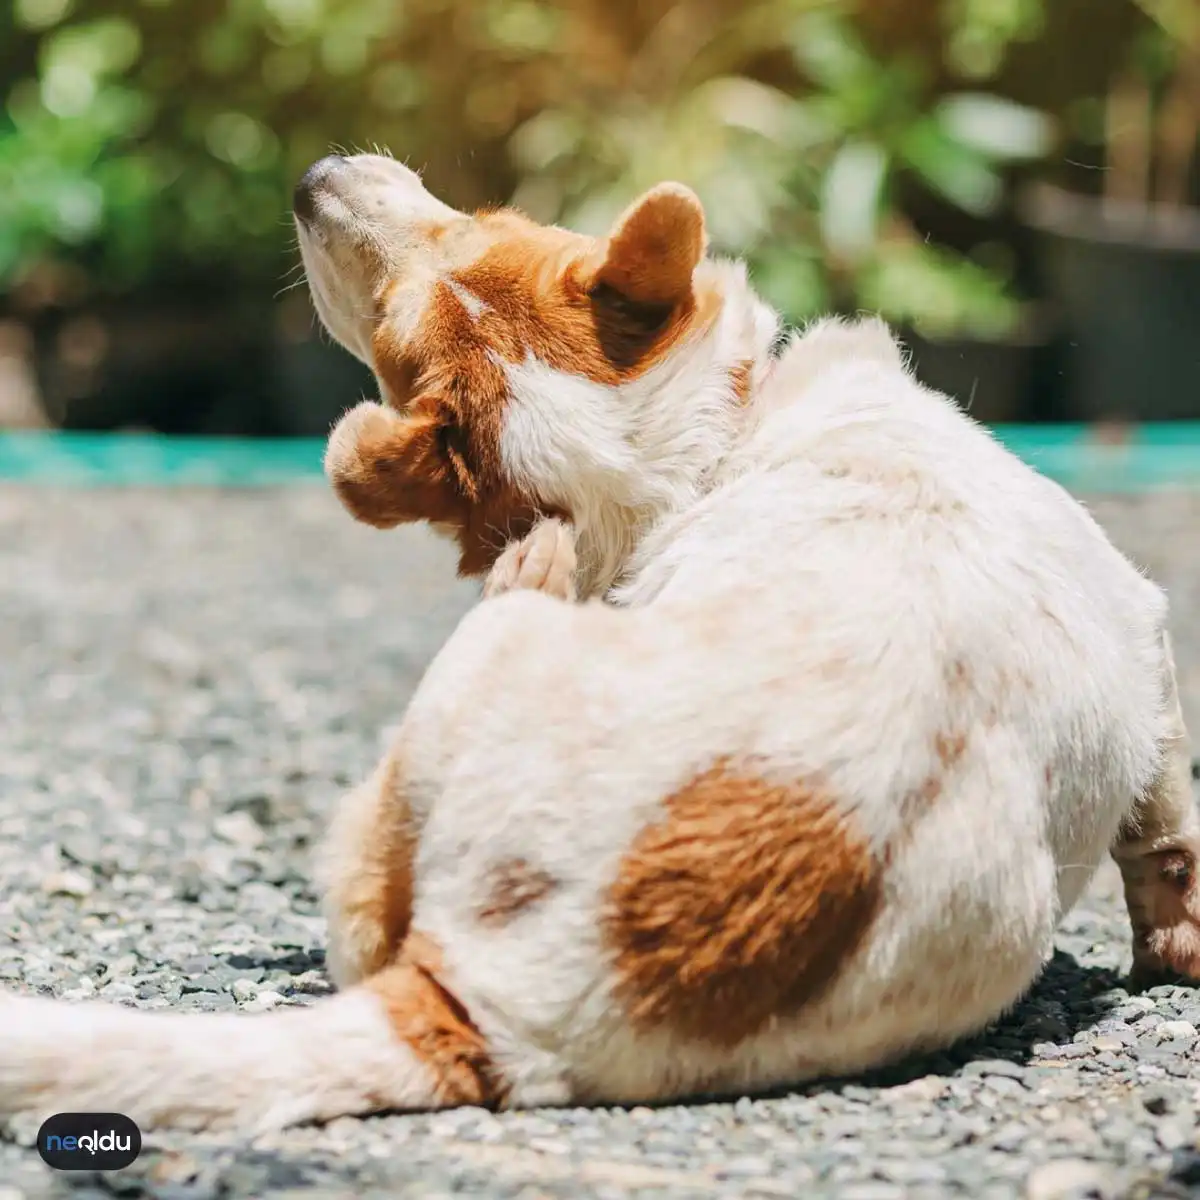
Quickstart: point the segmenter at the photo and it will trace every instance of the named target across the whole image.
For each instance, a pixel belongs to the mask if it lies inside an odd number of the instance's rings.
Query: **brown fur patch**
[[[811,783],[775,784],[720,762],[667,798],[662,820],[644,829],[622,862],[608,899],[602,927],[619,977],[617,993],[636,1026],[667,1027],[692,1038],[730,1047],[764,1028],[774,1018],[788,1017],[816,999],[831,985],[866,935],[882,901],[881,866],[834,800]]]
[[[476,459],[464,427],[434,399],[414,405],[405,417],[380,405],[360,417],[356,408],[333,429],[326,457],[326,472],[341,503],[359,520],[382,529],[423,519],[454,532],[460,547],[459,573],[468,577],[486,572],[510,540],[524,538],[541,516],[564,516],[553,506],[539,505],[509,482],[490,453],[486,429],[476,431],[473,440],[482,451]]]
[[[948,769],[954,766],[964,755],[967,743],[967,735],[961,732],[951,733],[939,733],[935,738],[934,745],[937,756],[943,767]]]
[[[330,885],[330,898],[342,914],[341,923],[351,935],[356,967],[361,976],[372,976],[392,962],[410,927],[413,895],[413,861],[416,842],[401,764],[394,756],[385,763],[380,774],[361,786],[378,790],[357,813],[353,859],[347,861]],[[346,801],[354,805],[356,797]]]
[[[689,190],[673,184],[665,184],[654,188],[639,198],[620,218],[603,247],[602,260],[596,272],[596,282],[617,292],[628,301],[641,305],[671,307],[690,294],[693,273],[705,250],[706,239],[703,211],[695,195]]]
[[[613,387],[643,374],[716,317],[722,299],[715,287],[693,289],[690,271],[673,257],[653,279],[639,274],[637,287],[614,267],[614,253],[625,254],[630,272],[638,253],[656,263],[652,253],[679,198],[671,194],[644,230],[602,243],[558,229],[541,227],[507,210],[476,217],[476,233],[487,247],[435,286],[416,333],[400,340],[385,318],[372,341],[375,367],[393,406],[403,410],[409,426],[403,438],[376,428],[347,459],[348,469],[331,478],[342,502],[358,519],[384,528],[402,521],[424,520],[457,533],[461,575],[486,573],[508,541],[525,536],[540,516],[572,517],[516,485],[505,473],[499,447],[508,390],[503,364],[519,364],[531,354],[551,368]],[[470,313],[450,282],[475,296],[481,311]],[[685,222],[684,259],[696,252],[692,226]],[[620,291],[623,280],[636,294]]]
[[[739,406],[744,407],[749,403],[752,378],[753,363],[749,362],[742,362],[733,368],[730,374],[730,379],[734,397]]]
[[[366,982],[364,986],[382,1000],[394,1032],[425,1063],[435,1077],[436,1101],[440,1106],[467,1105],[493,1106],[503,1098],[504,1088],[497,1075],[485,1040],[462,1005],[440,980],[443,969],[441,950],[434,941],[419,932],[410,933],[395,964]]]
[[[965,690],[971,685],[971,674],[965,661],[960,658],[955,658],[946,666],[946,682],[950,690],[958,692]]]
[[[558,886],[556,879],[543,869],[534,866],[522,858],[512,858],[496,864],[489,875],[487,898],[478,910],[478,920],[485,925],[501,928],[522,912],[541,901]]]
[[[720,298],[713,288],[694,290],[690,285],[668,299],[635,299],[614,287],[604,276],[604,260],[588,238],[524,222],[505,212],[484,220],[496,223],[497,235],[490,250],[454,274],[454,280],[486,305],[475,323],[477,339],[507,362],[520,363],[531,353],[549,367],[611,387],[637,377],[661,360],[686,337],[715,318]]]

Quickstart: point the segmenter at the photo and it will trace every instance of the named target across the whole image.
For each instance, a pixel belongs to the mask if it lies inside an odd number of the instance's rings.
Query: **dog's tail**
[[[362,984],[308,1007],[261,1015],[142,1012],[98,1001],[76,1003],[0,994],[0,1117],[44,1118],[57,1112],[118,1112],[132,1118],[141,1128],[223,1129],[258,1132],[294,1124],[379,1111],[496,1104],[504,1098],[484,1040],[459,1002],[420,963],[404,958]]]

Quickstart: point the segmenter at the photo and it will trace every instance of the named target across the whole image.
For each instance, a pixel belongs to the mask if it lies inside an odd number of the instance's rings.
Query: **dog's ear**
[[[606,291],[634,306],[670,311],[691,295],[693,272],[705,254],[706,238],[703,208],[696,194],[680,183],[665,183],[652,188],[631,205],[617,221],[607,238],[597,246],[590,283],[593,296]]]
[[[356,519],[382,529],[413,521],[449,522],[458,518],[477,499],[476,486],[465,453],[465,441],[451,407],[427,398],[403,415],[376,402],[364,401],[343,415],[330,433],[324,461],[325,472],[342,504]]]

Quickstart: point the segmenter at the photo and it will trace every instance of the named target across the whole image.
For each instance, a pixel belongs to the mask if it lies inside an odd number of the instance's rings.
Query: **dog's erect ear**
[[[651,189],[629,207],[597,250],[597,262],[591,282],[592,289],[609,289],[632,304],[665,309],[672,308],[691,294],[693,272],[705,254],[706,244],[704,213],[698,197],[686,186],[676,183],[663,183]]]
[[[330,433],[324,462],[326,474],[343,506],[358,520],[382,529],[413,521],[449,522],[477,499],[475,484],[463,451],[463,438],[449,408],[426,401],[407,416],[374,402],[364,401],[343,415]]]

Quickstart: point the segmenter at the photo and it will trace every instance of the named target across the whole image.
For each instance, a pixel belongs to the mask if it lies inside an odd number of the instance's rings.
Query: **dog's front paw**
[[[541,591],[566,601],[574,601],[576,597],[575,573],[577,564],[574,531],[568,523],[557,519],[546,519],[539,522],[526,537],[509,545],[493,566],[485,582],[483,593],[485,599],[518,589]]]
[[[1182,979],[1200,983],[1200,877],[1197,848],[1189,845],[1149,853],[1133,864],[1122,863],[1126,896],[1133,932],[1134,961],[1130,981],[1132,987],[1143,989],[1156,983]]]

